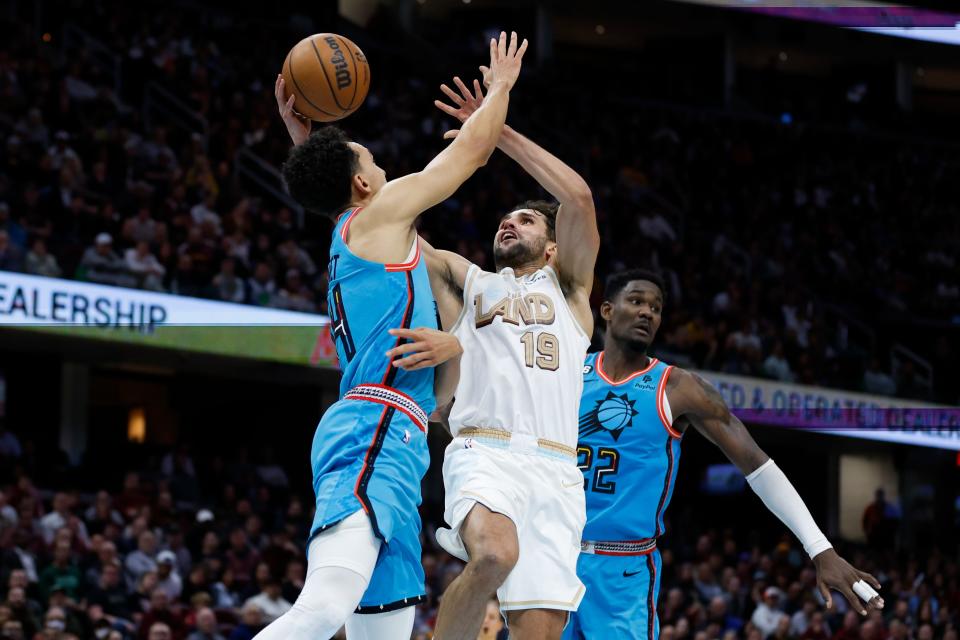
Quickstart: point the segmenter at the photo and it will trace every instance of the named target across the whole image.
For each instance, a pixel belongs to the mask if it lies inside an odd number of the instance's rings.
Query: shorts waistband
[[[501,429],[482,427],[462,427],[455,437],[473,439],[482,442],[486,441],[497,444],[509,443],[513,438],[514,433]],[[577,455],[575,449],[558,442],[543,438],[536,438],[536,447],[543,452],[554,457],[576,460]]]
[[[413,398],[402,392],[389,386],[376,384],[361,384],[354,387],[344,394],[343,399],[348,400],[364,400],[392,407],[408,416],[422,432],[426,433],[428,428],[428,417],[426,413]]]
[[[593,541],[583,540],[581,543],[581,553],[586,553],[600,555],[625,556],[634,556],[647,555],[656,549],[656,538],[649,538],[649,539],[622,541]]]

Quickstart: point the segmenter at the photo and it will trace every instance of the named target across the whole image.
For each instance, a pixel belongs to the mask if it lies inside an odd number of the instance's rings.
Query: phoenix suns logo
[[[603,399],[597,401],[595,407],[579,418],[579,437],[583,438],[603,430],[608,431],[615,441],[618,440],[624,429],[633,425],[633,418],[639,413],[635,408],[635,400],[630,400],[626,394],[618,395],[612,391],[608,391],[607,396]]]

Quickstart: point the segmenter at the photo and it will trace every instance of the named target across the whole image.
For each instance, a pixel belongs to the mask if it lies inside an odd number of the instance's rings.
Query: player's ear
[[[556,257],[557,249],[557,243],[548,240],[545,252],[546,261],[550,262]]]
[[[370,185],[363,176],[362,174],[358,173],[353,176],[352,185],[355,190],[363,197],[369,195],[372,189]]]
[[[613,306],[612,303],[608,301],[603,301],[600,306],[600,314],[604,321],[608,323],[612,315]]]

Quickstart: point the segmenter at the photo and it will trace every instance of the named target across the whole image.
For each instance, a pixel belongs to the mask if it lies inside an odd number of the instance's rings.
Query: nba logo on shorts
[[[411,435],[409,431],[405,429],[404,431],[404,435],[402,440],[404,444],[408,444],[409,443],[411,439]]]
[[[473,444],[473,439],[471,438],[466,438],[464,442],[464,448],[467,449],[472,448]]]

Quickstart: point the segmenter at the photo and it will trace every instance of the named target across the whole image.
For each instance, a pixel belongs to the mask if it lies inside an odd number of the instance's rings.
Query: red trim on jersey
[[[416,241],[415,255],[409,262],[403,263],[393,263],[384,265],[387,272],[408,271],[414,269],[420,261],[420,255],[421,257],[419,236]]]
[[[354,217],[363,207],[357,207],[352,210],[344,224],[341,228],[341,237],[344,243],[347,243],[347,237],[349,226],[351,222]]]
[[[652,556],[647,555],[647,564],[650,575],[647,598],[647,622],[648,628],[647,630],[648,640],[654,640],[656,635],[656,600],[655,596],[656,588],[656,578],[657,574],[656,563]]]
[[[659,361],[655,358],[651,358],[647,367],[631,374],[625,378],[619,381],[615,381],[606,375],[602,369],[602,363],[604,355],[602,350],[597,357],[596,366],[597,372],[604,381],[612,385],[619,385],[629,381],[640,375],[649,372]]]
[[[364,462],[357,480],[355,484],[354,493],[361,505],[365,513],[370,514],[373,506],[368,504],[368,500],[365,494],[361,497],[360,488],[361,483],[367,474],[371,456],[371,454],[376,455],[379,451],[378,442],[381,430],[384,426],[384,421],[389,407],[385,406],[378,420],[377,426],[374,430],[373,437],[365,455]]]
[[[402,328],[409,328],[412,317],[412,311],[411,307],[414,298],[413,293],[413,281],[412,277],[409,273],[407,276],[407,304],[403,316]],[[381,384],[388,386],[388,382],[392,383],[391,372],[396,370],[393,364],[393,360],[388,360],[386,371],[382,380]],[[400,346],[403,342],[405,338],[398,337],[394,347]]]
[[[682,437],[682,433],[676,431],[668,420],[666,412],[664,408],[664,402],[666,391],[667,382],[671,372],[674,367],[669,365],[665,370],[657,389],[656,404],[657,411],[663,425],[671,436],[678,439]]]

